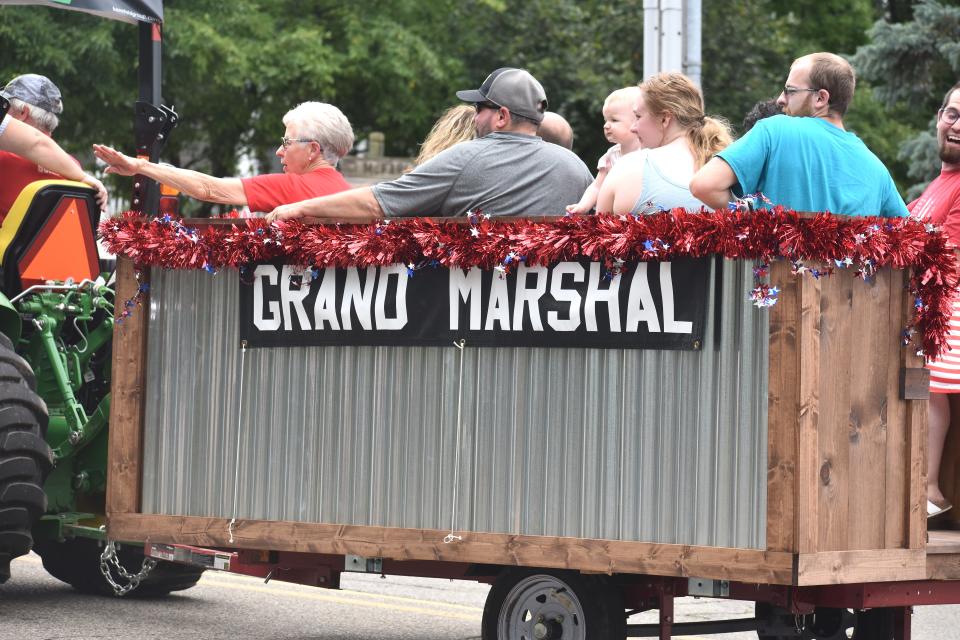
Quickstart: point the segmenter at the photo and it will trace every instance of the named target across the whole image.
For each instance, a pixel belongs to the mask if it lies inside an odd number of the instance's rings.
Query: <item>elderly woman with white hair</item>
[[[107,172],[127,176],[139,174],[170,186],[191,197],[208,202],[249,207],[251,211],[268,212],[281,205],[348,190],[350,186],[335,168],[338,161],[351,150],[354,138],[350,123],[338,108],[327,103],[305,102],[289,111],[284,117],[285,133],[277,150],[284,172],[280,174],[267,174],[246,178],[218,178],[195,171],[153,163],[143,159],[127,156],[107,146],[93,145],[95,155],[108,165]]]

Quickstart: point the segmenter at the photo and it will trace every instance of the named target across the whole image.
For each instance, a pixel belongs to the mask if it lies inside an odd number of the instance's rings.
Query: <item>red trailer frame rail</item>
[[[896,640],[909,640],[913,605],[960,604],[960,581],[941,581],[933,580],[833,585],[806,587],[759,584],[720,580],[622,574],[615,577],[621,586],[625,605],[634,612],[660,610],[660,622],[654,624],[628,625],[629,636],[670,638],[671,634],[720,633],[759,630],[778,632],[817,615],[818,609],[891,610]],[[340,575],[344,572],[372,573],[453,579],[469,579],[490,584],[505,567],[451,562],[407,561],[346,555],[250,550],[231,550],[148,542],[143,549],[148,557],[260,578],[333,589],[340,588]],[[770,620],[745,618],[691,623],[675,623],[673,599],[686,596],[718,598],[758,602],[774,607],[783,614],[783,629],[770,627]]]

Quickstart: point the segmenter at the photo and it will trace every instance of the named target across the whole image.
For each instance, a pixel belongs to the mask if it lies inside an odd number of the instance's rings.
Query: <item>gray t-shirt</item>
[[[521,215],[527,216],[550,215],[563,215],[567,205],[577,202],[594,178],[579,158],[567,149],[543,141],[539,137],[514,133],[494,132],[481,138],[457,144],[397,180],[381,183],[373,187],[373,193],[386,217],[417,216],[444,217],[460,216],[474,210],[494,216]]]

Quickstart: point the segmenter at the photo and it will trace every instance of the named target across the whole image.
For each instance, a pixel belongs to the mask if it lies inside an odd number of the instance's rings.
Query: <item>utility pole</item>
[[[643,8],[644,36],[644,78],[665,71],[681,71],[690,77],[696,84],[700,85],[702,68],[701,51],[701,0],[644,0]]]

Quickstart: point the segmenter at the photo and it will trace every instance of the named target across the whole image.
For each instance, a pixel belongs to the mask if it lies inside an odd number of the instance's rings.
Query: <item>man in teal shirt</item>
[[[842,119],[853,97],[855,82],[854,71],[846,60],[832,53],[815,53],[799,58],[793,63],[784,88],[778,99],[785,115],[772,116],[759,122],[743,137],[718,154],[694,175],[690,187],[694,196],[714,209],[725,208],[732,198],[761,193],[773,204],[800,211],[825,211],[848,215],[907,216],[908,212],[887,169],[854,133],[845,131]]]

